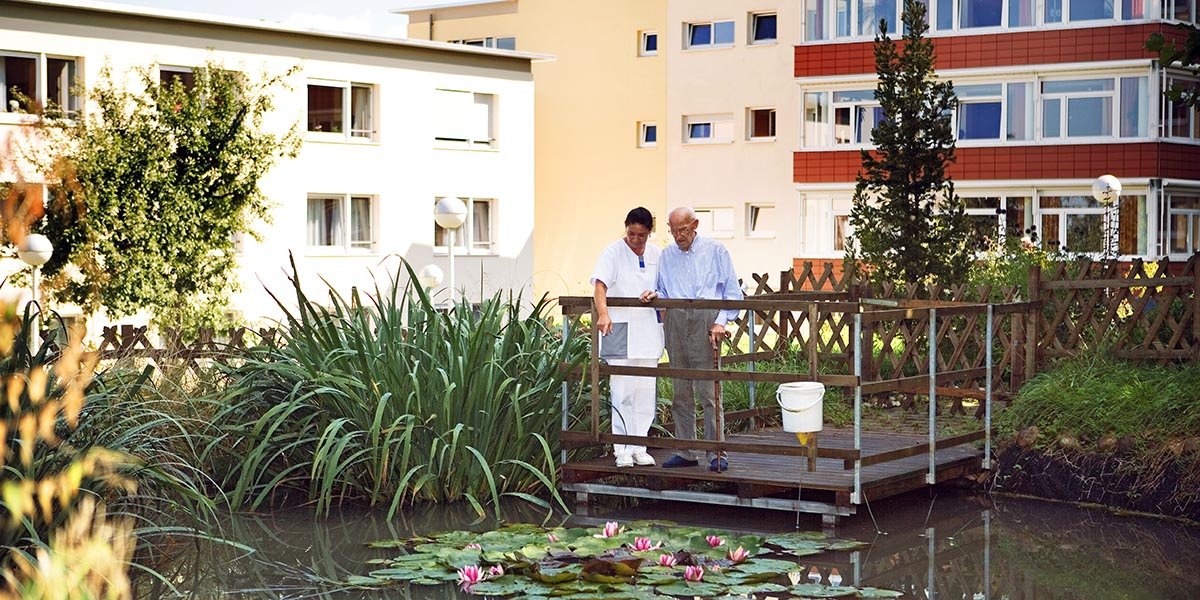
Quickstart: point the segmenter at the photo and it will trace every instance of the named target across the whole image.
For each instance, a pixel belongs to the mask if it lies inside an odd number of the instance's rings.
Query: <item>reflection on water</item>
[[[874,521],[866,510],[844,523],[837,536],[874,542],[870,548],[855,552],[835,552],[804,559],[803,575],[813,581],[901,590],[914,599],[1094,600],[1098,599],[1165,600],[1200,598],[1200,529],[1168,521],[1117,516],[1101,511],[1034,501],[998,499],[943,494],[932,499],[922,491],[873,506]],[[389,522],[377,513],[345,511],[322,518],[300,511],[230,518],[226,536],[257,549],[250,555],[232,548],[207,545],[190,550],[172,575],[173,582],[196,598],[227,594],[281,598],[464,598],[452,587],[396,587],[383,592],[340,589],[336,582],[350,575],[367,573],[373,568],[367,560],[389,556],[389,552],[367,549],[366,542],[455,529],[488,530],[496,524],[490,520],[479,521],[472,510],[462,506],[416,508]],[[793,531],[796,521],[791,513],[663,503],[604,511],[594,518],[575,517],[570,524],[589,525],[607,519],[651,519],[751,532]],[[516,505],[506,508],[509,519],[541,523],[545,514]],[[819,520],[805,516],[799,521],[802,529],[819,530]],[[144,577],[139,589],[150,596],[153,583]]]

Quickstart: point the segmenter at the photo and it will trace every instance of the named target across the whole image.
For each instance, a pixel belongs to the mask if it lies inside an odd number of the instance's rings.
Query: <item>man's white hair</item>
[[[693,208],[686,206],[681,206],[672,210],[668,218],[669,219],[674,216],[679,215],[687,218],[689,222],[697,220],[697,216],[695,211]]]

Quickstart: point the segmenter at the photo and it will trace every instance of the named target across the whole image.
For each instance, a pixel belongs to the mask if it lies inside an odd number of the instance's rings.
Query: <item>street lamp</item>
[[[31,289],[33,302],[38,302],[40,271],[41,266],[50,260],[53,254],[53,246],[51,242],[46,236],[39,234],[28,234],[18,249],[18,257],[24,262],[32,267],[32,280]],[[34,316],[31,324],[32,328],[30,345],[32,353],[36,353],[39,348],[41,339],[40,332],[40,318],[41,308],[39,304],[38,311]]]
[[[434,216],[436,223],[448,232],[449,236],[448,242],[449,262],[449,286],[450,290],[449,301],[453,306],[454,298],[455,276],[454,254],[456,242],[455,238],[458,228],[462,226],[466,219],[467,213],[467,207],[461,200],[455,197],[447,197],[442,199],[435,205]]]
[[[1106,260],[1116,255],[1115,242],[1113,234],[1115,211],[1122,189],[1120,181],[1114,175],[1106,174],[1097,178],[1092,187],[1092,195],[1104,209],[1103,218],[1103,258]]]
[[[426,290],[427,294],[432,297],[433,292],[433,288],[437,287],[443,281],[444,275],[441,268],[433,264],[429,264],[422,268],[417,275],[418,280],[421,286]]]

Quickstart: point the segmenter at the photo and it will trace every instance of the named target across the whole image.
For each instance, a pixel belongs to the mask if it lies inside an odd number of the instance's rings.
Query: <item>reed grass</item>
[[[440,310],[420,287],[406,262],[383,288],[376,280],[373,293],[341,295],[330,286],[321,300],[307,295],[292,264],[293,303],[274,298],[285,315],[278,343],[252,350],[241,365],[231,369],[228,399],[212,418],[223,434],[205,456],[225,453],[228,467],[221,482],[234,508],[256,509],[289,498],[312,503],[323,513],[346,501],[387,507],[389,517],[404,505],[419,501],[440,502],[466,500],[482,514],[488,504],[498,513],[502,496],[517,497],[549,509],[552,502],[566,509],[557,492],[557,466],[553,452],[561,425],[560,391],[564,376],[562,365],[580,366],[586,358],[586,340],[572,335],[566,345],[549,323],[546,299],[524,307],[520,296],[500,293],[474,306],[462,300],[448,310]]]

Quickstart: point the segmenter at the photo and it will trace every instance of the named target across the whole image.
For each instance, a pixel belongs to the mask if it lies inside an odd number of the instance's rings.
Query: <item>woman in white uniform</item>
[[[625,221],[625,237],[605,247],[600,256],[592,278],[597,315],[597,327],[601,335],[601,353],[605,354],[606,340],[618,355],[621,342],[625,342],[624,357],[614,359],[612,351],[606,361],[615,366],[656,367],[664,351],[663,330],[654,309],[634,307],[607,307],[607,297],[638,298],[645,291],[655,289],[661,249],[647,243],[654,226],[654,218],[646,208],[638,207],[629,212]],[[655,416],[656,392],[656,379],[652,377],[616,376],[610,377],[613,434],[646,436]],[[615,444],[614,453],[617,467],[652,466],[656,463],[644,446]],[[616,339],[625,335],[625,340]]]

